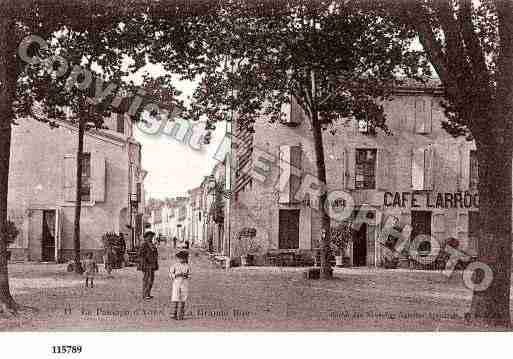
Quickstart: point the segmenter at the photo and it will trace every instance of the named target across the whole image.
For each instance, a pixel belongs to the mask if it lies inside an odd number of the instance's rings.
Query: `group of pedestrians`
[[[184,319],[185,305],[188,294],[188,290],[191,273],[191,269],[188,262],[189,256],[189,252],[185,250],[180,250],[175,254],[177,261],[169,268],[169,275],[172,282],[171,300],[174,305],[174,311],[173,318],[180,320]],[[147,231],[144,235],[144,241],[139,250],[138,256],[139,260],[138,269],[143,272],[143,286],[142,295],[144,300],[149,301],[153,298],[151,291],[155,277],[155,271],[159,270],[158,255],[158,249],[154,242],[155,233],[151,231]]]
[[[189,264],[189,244],[186,240],[184,250],[178,250],[176,254],[176,261],[171,266],[169,270],[169,275],[172,287],[171,294],[171,300],[174,305],[174,311],[173,318],[179,320],[184,319],[185,305],[188,295],[188,290],[191,273],[191,268]],[[143,278],[142,295],[144,300],[149,301],[153,298],[151,291],[154,283],[155,273],[159,268],[158,257],[158,250],[155,241],[155,233],[151,231],[147,231],[144,235],[144,241],[139,250],[138,255],[138,270],[143,272]],[[83,263],[86,288],[93,288],[95,275],[98,271],[98,267],[93,258],[93,254],[89,253]],[[106,249],[106,253],[104,257],[105,268],[109,276],[112,268],[111,250],[109,245]],[[174,246],[176,246],[176,241],[174,240]]]

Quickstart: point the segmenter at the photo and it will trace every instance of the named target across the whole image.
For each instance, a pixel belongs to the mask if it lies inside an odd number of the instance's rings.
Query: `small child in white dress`
[[[188,263],[188,252],[184,251],[179,251],[176,255],[179,261],[170,267],[170,276],[172,280],[172,302],[174,302],[174,312],[173,319],[183,320],[185,308],[185,303],[187,299],[191,271],[190,266]]]

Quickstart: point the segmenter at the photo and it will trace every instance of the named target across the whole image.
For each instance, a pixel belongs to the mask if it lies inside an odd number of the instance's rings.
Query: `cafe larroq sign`
[[[468,192],[468,191],[463,192],[383,192],[383,206],[387,208],[423,208],[446,209],[463,209],[478,208],[479,204],[479,198],[477,193]]]

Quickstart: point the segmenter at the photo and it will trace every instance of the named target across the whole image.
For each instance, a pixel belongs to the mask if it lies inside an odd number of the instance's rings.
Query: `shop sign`
[[[417,192],[384,192],[383,203],[384,207],[401,208],[440,208],[444,209],[459,208],[461,209],[478,208],[479,202],[477,193],[466,192],[426,192],[425,195]]]

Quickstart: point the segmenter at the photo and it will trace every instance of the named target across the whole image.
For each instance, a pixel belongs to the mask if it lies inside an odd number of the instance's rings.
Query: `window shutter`
[[[291,162],[291,150],[290,146],[285,145],[279,147],[279,158],[280,164],[279,168],[283,169],[288,174],[289,178],[288,177],[287,182],[282,191],[280,188],[279,197],[279,203],[285,204],[290,203],[290,196],[291,198],[290,190],[290,186],[291,180],[290,176],[291,172],[290,166]]]
[[[415,99],[415,132],[419,134],[425,134],[430,132],[431,128],[431,101],[426,101],[423,99]]]
[[[434,190],[435,166],[435,149],[433,146],[429,146],[425,151],[425,156],[424,163],[425,167],[424,174],[424,190]]]
[[[281,110],[283,117],[283,124],[288,125],[295,126],[300,124],[303,116],[301,107],[292,95],[290,98],[290,103],[283,103],[281,106]]]
[[[299,202],[295,199],[295,195],[299,189],[301,184],[302,156],[302,151],[301,146],[291,146],[290,149],[291,176],[289,181],[290,193],[290,199],[291,203]]]
[[[114,117],[116,122],[116,131],[119,133],[124,134],[125,132],[125,121],[124,114],[114,113]]]
[[[468,236],[468,211],[458,211],[457,213],[456,228],[456,234],[458,238],[463,238]]]
[[[412,152],[412,163],[411,167],[412,175],[412,190],[424,190],[425,158],[425,148],[414,148]]]
[[[432,230],[433,234],[441,234],[445,232],[446,226],[446,220],[445,213],[440,211],[440,212],[436,211],[434,213],[433,211],[432,226]]]
[[[130,185],[131,193],[132,195],[136,195],[136,191],[137,175],[137,167],[133,164],[131,164],[130,167],[130,181],[131,181]]]
[[[433,130],[433,120],[434,116],[435,118],[437,117],[435,113],[436,112],[435,103],[436,103],[434,99],[431,99],[428,103],[429,107],[426,116],[426,129],[427,133],[431,133]]]
[[[291,100],[291,106],[290,110],[291,122],[296,124],[297,125],[301,124],[303,121],[305,116],[304,115],[304,111],[295,98],[292,95]]]
[[[458,211],[456,221],[456,230],[455,237],[459,240],[460,244],[460,250],[466,251],[469,246],[469,218],[468,211]]]
[[[70,202],[74,202],[76,199],[76,157],[73,155],[65,155],[64,158],[64,200]]]
[[[338,174],[340,177],[340,181],[339,179],[336,183],[337,188],[338,186],[342,187],[339,189],[345,189],[347,185],[347,154],[344,148],[342,151],[338,152],[336,159],[336,165],[339,170]]]
[[[106,169],[106,163],[104,155],[94,153],[91,157],[92,173],[91,179],[92,177],[91,185],[92,183],[92,199],[97,202],[103,202],[105,199],[105,191]]]
[[[382,190],[387,190],[390,186],[390,178],[389,174],[391,173],[390,168],[390,159],[389,154],[387,150],[383,148],[377,148],[376,175],[376,183],[377,189]]]
[[[56,217],[55,238],[55,257],[56,261],[60,263],[61,259],[62,239],[62,228],[63,218],[62,209],[57,207],[56,212]]]
[[[225,163],[225,191],[229,192],[230,190],[231,192],[232,169],[232,158],[230,154],[227,154],[226,160]]]
[[[355,189],[356,163],[356,150],[353,148],[349,148],[347,149],[346,150],[346,164],[347,168],[346,173],[346,188],[349,189]]]
[[[470,178],[470,147],[465,143],[459,146],[459,171],[458,186],[458,190],[463,191],[469,190]]]

